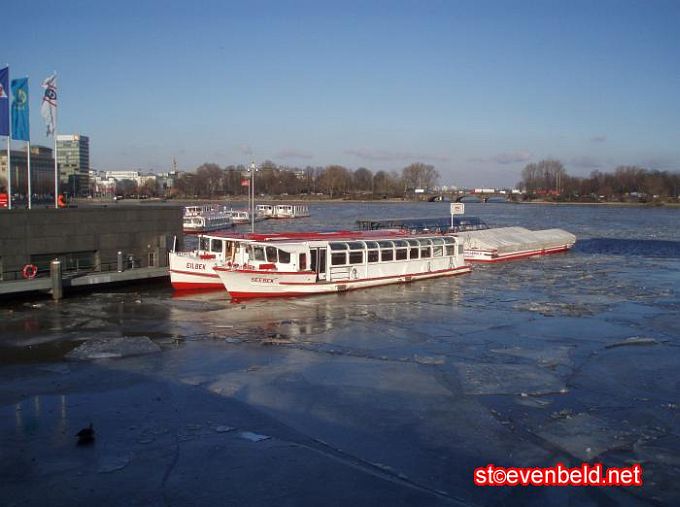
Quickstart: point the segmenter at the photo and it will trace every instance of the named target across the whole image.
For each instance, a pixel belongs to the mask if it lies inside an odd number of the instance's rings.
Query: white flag
[[[45,90],[41,108],[41,113],[47,128],[46,136],[54,136],[56,129],[57,99],[56,73],[44,80],[42,86]]]

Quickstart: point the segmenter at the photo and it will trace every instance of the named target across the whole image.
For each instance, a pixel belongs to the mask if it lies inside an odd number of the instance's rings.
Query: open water
[[[0,442],[5,448],[1,471],[13,486],[5,498],[40,503],[22,476],[37,481],[65,475],[77,465],[55,465],[46,472],[26,465],[22,452],[38,437],[56,453],[86,417],[106,429],[108,415],[125,419],[133,436],[98,458],[123,477],[142,458],[138,447],[158,445],[158,464],[178,458],[162,454],[161,438],[150,444],[144,435],[188,435],[186,445],[207,441],[239,424],[223,414],[220,427],[212,405],[185,416],[181,428],[164,415],[171,407],[129,416],[124,403],[110,394],[121,387],[106,375],[132,374],[139,380],[189,388],[214,397],[214,406],[234,402],[267,418],[267,441],[308,448],[337,466],[390,484],[391,503],[491,505],[505,502],[532,505],[680,505],[680,210],[613,206],[466,204],[466,212],[494,226],[518,225],[533,229],[560,227],[577,235],[578,242],[569,254],[476,267],[470,275],[319,297],[231,303],[224,292],[178,295],[164,285],[71,297],[57,304],[44,301],[0,308],[0,375]],[[643,465],[644,486],[640,488],[479,488],[472,484],[472,469],[486,465],[542,467],[560,462],[570,466],[599,462],[609,466]],[[446,216],[448,203],[311,204],[311,218],[257,223],[257,230],[352,229],[357,218]],[[63,357],[88,340],[143,336],[161,352],[148,355],[78,362]],[[355,480],[334,497],[338,504],[360,503],[380,486]],[[324,503],[324,489],[315,490],[313,471],[300,471],[311,479],[289,489],[285,504],[304,498]],[[97,391],[96,397],[81,383],[86,371]],[[223,464],[213,455],[200,459],[219,467]],[[270,497],[250,496],[254,503],[269,503]],[[52,410],[35,411],[36,398]],[[157,479],[165,487],[173,481],[166,475]],[[108,503],[95,495],[81,498]]]

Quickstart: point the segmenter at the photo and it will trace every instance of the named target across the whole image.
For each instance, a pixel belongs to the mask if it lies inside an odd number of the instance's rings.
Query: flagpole
[[[32,195],[31,174],[31,158],[30,145],[30,141],[27,141],[27,168],[28,190],[28,209],[32,209]]]
[[[53,133],[54,139],[54,186],[55,208],[59,207],[58,203],[59,179],[57,155],[57,143],[56,120],[56,113],[55,116],[55,129]]]
[[[55,202],[55,208],[59,209],[59,180],[58,159],[57,136],[57,102],[55,97],[54,118],[54,129],[52,133],[54,140],[54,180],[55,190],[54,194]],[[56,69],[53,73],[53,76],[56,76]]]
[[[11,182],[12,178],[11,161],[11,142],[12,132],[11,109],[11,105],[9,101],[9,93],[8,96],[8,104],[9,124],[9,128],[7,140],[7,158],[8,180],[8,209],[12,210],[12,189]],[[9,70],[9,64],[7,64],[7,83],[10,84],[10,90],[11,88],[11,82]],[[5,91],[8,92],[9,90]]]
[[[11,178],[12,174],[11,167],[11,157],[10,153],[11,151],[10,147],[11,133],[11,121],[10,124],[10,134],[7,138],[7,178],[8,200],[8,209],[12,210],[12,193]]]
[[[254,199],[255,194],[254,193],[255,169],[255,165],[254,160],[251,164],[251,183],[250,187],[251,195],[251,204],[250,208],[251,218],[251,232],[254,233],[254,225],[255,221],[254,210],[255,210]]]

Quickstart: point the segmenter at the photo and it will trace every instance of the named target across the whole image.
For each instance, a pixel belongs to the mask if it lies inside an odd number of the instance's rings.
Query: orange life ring
[[[36,275],[38,270],[36,266],[32,264],[26,264],[22,269],[22,276],[26,279],[30,279],[28,280],[35,278]]]
[[[58,207],[63,208],[67,205],[63,194],[59,194],[57,199]]]

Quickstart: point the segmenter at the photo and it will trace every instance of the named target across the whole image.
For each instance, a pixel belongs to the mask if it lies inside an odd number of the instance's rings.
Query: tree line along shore
[[[320,200],[426,200],[434,196],[455,200],[464,195],[475,194],[474,190],[466,190],[439,184],[440,174],[434,166],[418,162],[409,165],[398,171],[372,170],[363,166],[354,170],[338,165],[302,168],[277,165],[268,160],[257,168],[253,177],[248,167],[241,165],[220,166],[213,163],[203,164],[193,171],[181,173],[175,180],[171,188],[159,189],[149,185],[139,188],[127,181],[117,187],[119,197],[160,197],[168,199],[247,199],[253,181],[256,198]],[[593,171],[588,177],[570,176],[561,161],[550,159],[525,165],[515,191],[495,192],[509,200],[523,202],[635,203],[650,204],[677,204],[680,188],[680,173],[647,169],[636,166],[618,166],[612,172]]]

